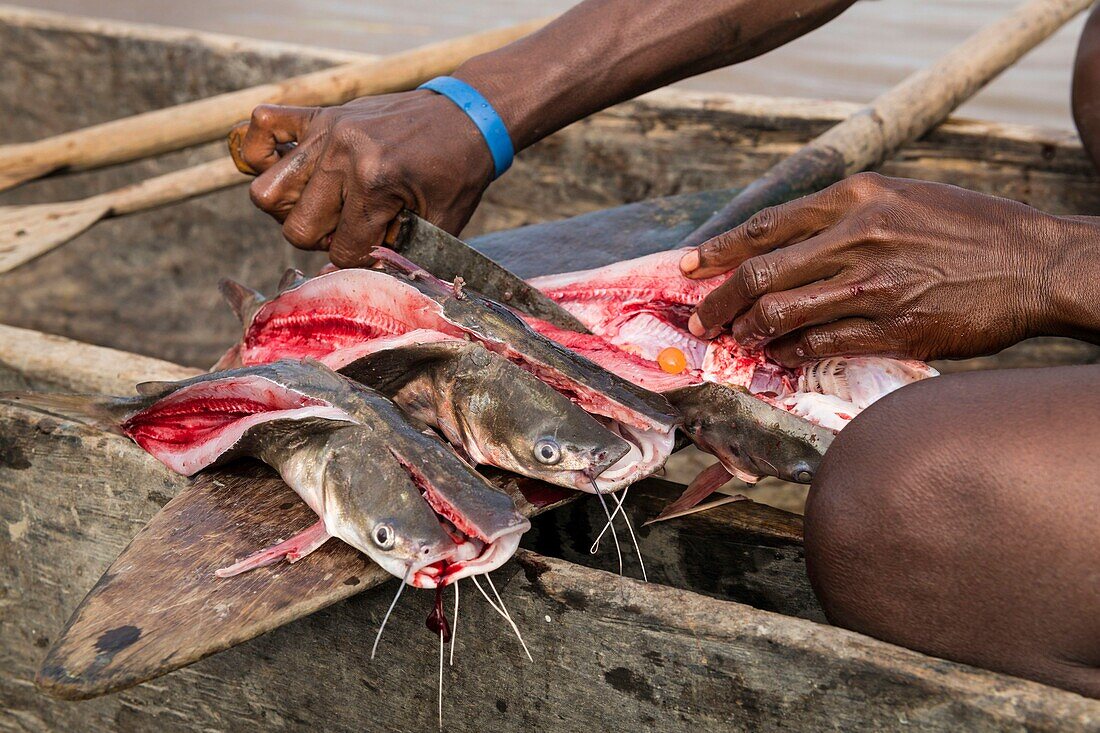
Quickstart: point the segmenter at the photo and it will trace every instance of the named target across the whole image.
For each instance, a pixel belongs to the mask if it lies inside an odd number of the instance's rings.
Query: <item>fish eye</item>
[[[383,550],[389,550],[393,548],[396,542],[395,533],[389,525],[381,524],[376,526],[372,534],[373,541]]]
[[[534,447],[534,455],[537,461],[545,465],[554,465],[560,462],[562,458],[562,452],[560,447],[557,442],[549,438],[543,438],[536,443]]]

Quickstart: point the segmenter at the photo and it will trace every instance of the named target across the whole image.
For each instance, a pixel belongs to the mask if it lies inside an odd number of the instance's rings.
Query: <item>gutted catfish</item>
[[[508,308],[436,279],[391,252],[397,264],[390,264],[396,276],[373,270],[340,270],[302,281],[290,278],[278,296],[266,302],[255,292],[229,282],[222,288],[245,324],[242,338],[216,366],[263,363],[275,358],[313,356],[338,369],[381,348],[377,345],[389,342],[391,348],[421,340],[463,339],[478,343],[494,355],[493,364],[502,379],[494,383],[481,379],[482,394],[508,394],[518,418],[528,413],[532,423],[508,437],[494,431],[492,425],[480,425],[465,435],[483,440],[474,447],[431,419],[470,407],[470,403],[435,404],[423,411],[427,420],[473,457],[504,458],[500,443],[521,436],[532,440],[525,446],[516,445],[513,455],[533,453],[541,436],[533,431],[547,405],[546,391],[503,365],[510,361],[557,390],[596,418],[611,435],[603,437],[603,447],[589,455],[616,455],[625,441],[629,452],[601,470],[596,481],[583,482],[579,474],[566,473],[551,477],[520,470],[520,461],[503,467],[560,484],[599,492],[615,490],[659,470],[672,449],[677,415],[664,398],[612,373],[532,330]],[[581,445],[591,444],[590,424],[559,400],[557,442]],[[438,401],[456,390],[444,386],[433,398]],[[595,477],[599,460],[584,470]],[[510,383],[529,386],[527,390],[509,387]],[[527,397],[544,403],[527,405]],[[446,372],[435,364],[436,376]],[[398,395],[399,402],[410,399],[408,395]],[[463,369],[469,368],[469,351]]]
[[[594,480],[600,492],[619,490],[629,473],[632,445],[542,381],[477,343],[450,338],[436,332],[416,331],[401,337],[368,341],[354,349],[334,352],[324,359],[344,374],[386,394],[411,415],[438,429],[451,443],[462,450],[474,463],[489,465],[570,488],[590,491]]]
[[[689,508],[734,476],[751,483],[767,474],[805,483],[812,479],[829,435],[841,429],[873,401],[906,384],[936,375],[936,371],[923,363],[878,357],[830,358],[793,371],[771,361],[763,350],[742,346],[726,333],[709,342],[696,338],[686,328],[693,307],[724,280],[725,276],[696,281],[683,277],[678,266],[683,250],[659,253],[597,269],[537,278],[529,281],[577,317],[592,331],[592,335],[572,334],[540,322],[532,323],[539,331],[633,382],[664,393],[683,415],[685,430],[700,449],[715,455],[721,462],[704,471],[665,515]],[[672,360],[673,369],[662,368],[660,355],[671,351],[680,358]]]
[[[319,517],[319,522],[292,538],[219,571],[224,577],[285,559],[296,561],[335,536],[368,555],[386,570],[418,587],[433,587],[497,568],[513,554],[529,524],[506,494],[496,489],[440,442],[409,423],[398,408],[380,394],[339,375],[318,363],[283,362],[210,374],[175,383],[147,383],[137,386],[141,396],[111,398],[79,395],[5,394],[3,400],[76,417],[99,427],[127,435],[172,470],[187,475],[238,456],[251,455],[271,465]]]

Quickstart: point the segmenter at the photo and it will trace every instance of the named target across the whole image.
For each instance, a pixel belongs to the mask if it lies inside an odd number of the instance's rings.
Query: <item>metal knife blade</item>
[[[461,277],[469,287],[487,297],[562,328],[581,333],[589,333],[584,325],[571,314],[537,289],[469,245],[405,209],[398,217],[399,227],[394,241],[387,245],[444,281]]]

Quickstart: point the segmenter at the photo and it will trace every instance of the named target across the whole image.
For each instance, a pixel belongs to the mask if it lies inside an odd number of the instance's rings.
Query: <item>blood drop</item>
[[[673,347],[667,347],[658,354],[657,360],[661,369],[667,373],[674,374],[680,374],[687,368],[687,364],[685,354],[679,348]]]

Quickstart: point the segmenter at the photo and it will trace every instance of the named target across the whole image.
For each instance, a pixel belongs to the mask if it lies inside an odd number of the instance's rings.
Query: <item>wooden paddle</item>
[[[768,171],[682,241],[682,246],[695,246],[742,223],[762,209],[817,191],[847,176],[878,165],[902,145],[916,139],[946,119],[950,113],[1008,67],[1082,11],[1090,7],[1094,0],[1030,0],[1002,19],[977,32],[931,66],[909,76],[905,80]]]
[[[103,219],[129,214],[203,195],[250,180],[237,170],[230,158],[216,160],[159,176],[88,198],[66,202],[0,207],[0,273],[7,272],[73,239]]]
[[[496,29],[436,43],[381,59],[355,62],[273,83],[245,89],[64,133],[34,142],[8,145],[0,148],[0,191],[60,170],[81,171],[129,161],[195,145],[224,136],[235,123],[248,118],[255,107],[264,103],[309,106],[339,104],[360,96],[406,90],[436,76],[448,73],[468,58],[499,48],[547,24],[549,17],[500,29]]]

